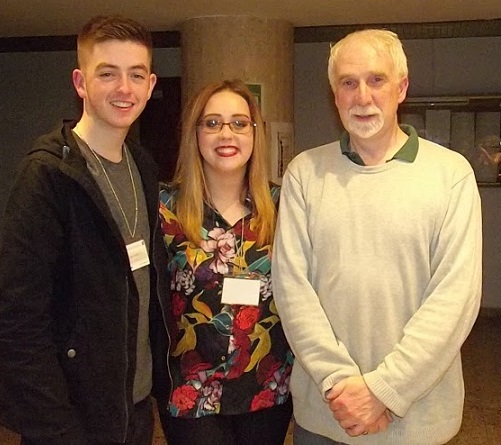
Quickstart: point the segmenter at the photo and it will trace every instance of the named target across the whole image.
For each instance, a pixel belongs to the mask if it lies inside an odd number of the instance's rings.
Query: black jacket
[[[89,171],[71,132],[74,123],[66,122],[54,132],[40,138],[21,164],[5,211],[0,242],[0,422],[29,438],[44,438],[43,444],[85,444],[84,438],[123,442],[127,429],[135,367],[138,308],[138,297],[123,239],[98,186]],[[165,252],[156,228],[158,219],[158,189],[155,164],[148,154],[134,142],[127,140],[127,144],[140,172],[150,221],[151,319],[152,339],[161,337],[163,351],[168,347],[161,306],[167,314],[167,298]],[[167,356],[154,358],[165,369]]]

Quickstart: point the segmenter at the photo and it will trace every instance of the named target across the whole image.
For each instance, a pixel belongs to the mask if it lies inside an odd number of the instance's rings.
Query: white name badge
[[[261,281],[258,279],[239,277],[224,277],[221,302],[225,304],[240,305],[248,305],[257,306],[259,303],[260,289]]]
[[[129,244],[126,246],[130,264],[131,266],[131,270],[134,271],[150,264],[148,253],[146,248],[146,244],[144,240],[140,240]]]

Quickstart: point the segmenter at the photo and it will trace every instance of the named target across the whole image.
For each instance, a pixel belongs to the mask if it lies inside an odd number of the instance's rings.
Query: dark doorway
[[[140,118],[140,123],[139,127],[141,144],[150,150],[160,169],[160,180],[166,182],[170,181],[173,177],[179,149],[179,142],[180,132],[179,125],[181,113],[181,81],[180,77],[169,77],[167,78],[158,78],[152,95],[147,105]]]

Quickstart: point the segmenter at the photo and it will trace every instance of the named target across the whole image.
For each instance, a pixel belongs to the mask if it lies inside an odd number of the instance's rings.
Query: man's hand
[[[327,395],[329,402],[329,407],[333,413],[334,418],[338,421],[340,425],[346,432],[349,436],[358,436],[364,434],[385,431],[392,420],[390,414],[383,403],[373,395],[365,383],[364,379],[360,376],[345,378],[331,389]]]

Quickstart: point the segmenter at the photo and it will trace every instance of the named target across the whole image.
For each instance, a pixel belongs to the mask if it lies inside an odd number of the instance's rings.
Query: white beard
[[[367,139],[373,136],[381,130],[384,124],[384,117],[380,109],[372,105],[366,107],[354,106],[349,111],[347,126],[347,131],[351,134],[363,139]],[[362,116],[371,116],[370,120],[366,122],[360,122],[355,115]]]

